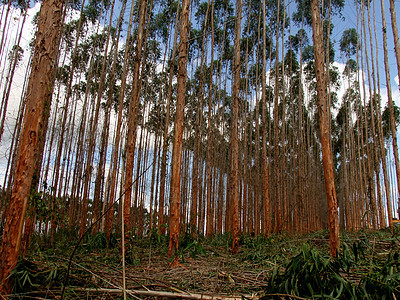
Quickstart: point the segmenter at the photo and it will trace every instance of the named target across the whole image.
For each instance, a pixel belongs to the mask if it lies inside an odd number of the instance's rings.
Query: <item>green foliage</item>
[[[191,258],[195,259],[198,255],[203,254],[205,255],[206,253],[204,249],[201,244],[201,240],[200,238],[195,236],[189,232],[188,231],[183,235],[181,237],[179,243],[178,253],[177,254],[184,263],[185,259],[185,255],[189,254]]]
[[[279,274],[277,269],[272,275],[268,292],[274,292],[278,291],[293,295],[298,295],[304,297],[336,299],[340,297],[348,297],[345,299],[351,299],[355,295],[351,283],[347,281],[339,275],[340,271],[340,265],[338,261],[332,260],[327,256],[320,253],[306,244],[303,244],[303,248],[299,254],[293,258],[286,268],[284,274]]]
[[[378,299],[395,299],[395,295],[400,295],[400,267],[399,252],[397,251],[395,252],[391,252],[388,254],[386,263],[381,267],[374,266],[373,270],[369,274],[364,277],[361,285],[360,286],[363,294],[367,296]]]
[[[180,247],[177,254],[184,263],[185,261],[185,255],[188,254],[191,258],[196,259],[197,256],[201,254],[205,255],[206,253],[204,249],[201,245],[197,240],[192,240],[194,241],[188,244],[184,247]]]
[[[149,240],[150,244],[155,244],[160,246],[162,245],[166,245],[167,241],[167,237],[164,235],[158,233],[158,229],[157,228],[153,228],[149,236]]]
[[[21,61],[23,57],[24,52],[23,48],[18,45],[14,45],[10,51],[8,55],[8,59],[9,61],[14,63],[15,65],[15,67],[17,67]]]
[[[293,15],[293,19],[296,24],[301,25],[304,21],[307,25],[311,26],[312,22],[311,21],[311,2],[307,0],[296,0],[297,6],[297,10]],[[326,19],[331,8],[331,14],[333,15],[337,15],[341,16],[342,9],[344,8],[345,2],[344,0],[332,0],[329,5],[324,5],[323,8],[323,17]]]
[[[268,257],[268,253],[266,247],[274,242],[274,237],[266,237],[263,235],[259,235],[255,237],[251,235],[247,234],[242,234],[239,239],[239,245],[242,245],[250,250],[245,252],[241,258],[243,261],[260,262],[260,263]]]
[[[261,286],[251,288],[251,292],[262,290],[266,294],[286,294],[311,299],[395,299],[400,293],[400,265],[398,245],[399,239],[399,231],[393,235],[386,229],[377,231],[363,230],[356,233],[342,233],[342,247],[337,259],[331,259],[328,255],[328,230],[323,230],[303,235],[273,234],[269,236],[249,234],[242,234],[239,239],[240,251],[234,256],[231,252],[232,234],[228,232],[211,238],[194,235],[189,230],[181,236],[177,256],[182,264],[194,265],[198,263],[206,270],[200,274],[195,272],[190,275],[208,281],[231,277],[235,282],[235,287],[231,284],[227,293],[238,293],[249,294],[250,289],[248,285],[241,286],[241,277],[246,278],[246,272],[259,275],[257,281]],[[15,293],[28,293],[33,291],[35,296],[44,297],[49,290],[59,290],[65,275],[68,262],[67,258],[73,249],[77,236],[77,229],[62,229],[56,233],[54,248],[48,245],[48,239],[42,236],[34,238],[43,240],[40,248],[33,248],[27,259],[21,259],[12,274]],[[70,288],[81,287],[106,286],[99,278],[94,279],[88,269],[97,274],[98,270],[110,265],[110,270],[120,270],[121,262],[120,235],[113,234],[108,249],[103,232],[85,237],[74,258],[69,281]],[[168,236],[158,234],[157,229],[153,229],[149,236],[142,237],[134,236],[134,227],[127,241],[126,254],[126,262],[136,267],[129,269],[140,272],[143,267],[147,270],[150,264],[154,268],[167,266]],[[182,277],[182,282],[176,283],[178,287],[185,289],[183,282],[191,281]],[[199,281],[199,285],[191,285],[198,290],[204,282]],[[265,299],[280,299],[273,296],[265,295]],[[188,263],[189,258],[197,259]],[[81,297],[75,294],[74,300]]]
[[[399,252],[395,251],[388,254],[385,262],[381,265],[372,265],[372,261],[366,259],[366,250],[368,246],[362,238],[351,245],[343,243],[342,250],[337,258],[333,259],[307,244],[303,244],[302,248],[299,254],[292,258],[285,268],[284,272],[280,273],[279,267],[275,269],[270,279],[270,283],[265,294],[278,293],[282,293],[315,299],[395,299],[395,295],[399,295],[400,291],[400,268]],[[368,266],[370,270],[367,272]]]
[[[355,60],[351,59],[349,59],[346,63],[343,73],[344,75],[348,75],[356,74],[356,73],[358,69],[357,62]]]
[[[309,39],[307,35],[307,32],[303,29],[299,29],[296,35],[291,35],[289,41],[286,41],[286,45],[285,43],[286,48],[289,48],[298,53],[302,50],[304,51],[304,48],[309,45]]]
[[[21,259],[11,273],[11,278],[14,283],[14,287],[13,292],[16,293],[39,290],[48,289],[58,284],[62,279],[65,274],[65,268],[59,268],[56,264],[52,263],[48,263],[44,264],[36,261],[32,261],[25,259]]]
[[[384,136],[387,140],[388,139],[392,137],[391,131],[390,118],[390,110],[388,105],[386,105],[382,115],[382,123]],[[394,103],[393,102],[394,117],[396,129],[400,124],[400,108]]]
[[[340,40],[340,51],[344,53],[346,57],[350,57],[356,54],[357,53],[358,41],[359,37],[356,29],[355,28],[351,28],[344,31]]]
[[[215,235],[213,239],[209,241],[209,244],[213,246],[220,247],[225,247],[229,249],[230,246],[232,245],[233,237],[231,232],[225,232],[227,233],[219,234]]]
[[[94,235],[87,234],[87,245],[88,251],[90,251],[100,249],[105,249],[107,245],[107,241],[105,233],[97,233]]]

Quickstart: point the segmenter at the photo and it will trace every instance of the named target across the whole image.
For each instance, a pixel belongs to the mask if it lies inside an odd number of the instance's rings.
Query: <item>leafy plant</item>
[[[382,267],[375,267],[369,274],[365,276],[360,284],[360,288],[366,298],[373,299],[396,299],[396,295],[399,296],[400,294],[400,265],[399,252],[390,252],[387,257],[387,261],[385,263]]]
[[[267,290],[268,293],[275,292],[279,292],[297,296],[326,299],[356,299],[355,290],[351,282],[341,276],[341,265],[337,260],[333,260],[328,256],[320,254],[318,251],[304,243],[301,252],[290,261],[283,274],[279,274],[276,268],[270,280],[270,284]]]
[[[200,254],[204,254],[206,253],[204,249],[198,239],[191,234],[190,232],[186,232],[181,238],[179,243],[179,247],[177,255],[178,255],[184,263],[184,259],[185,254],[189,253],[190,257],[194,259]]]
[[[341,251],[336,259],[332,259],[306,244],[304,244],[299,254],[292,258],[282,274],[277,267],[274,271],[270,279],[270,283],[266,291],[267,294],[274,293],[283,293],[291,295],[316,299],[396,299],[396,296],[400,295],[400,267],[399,252],[389,252],[386,259],[383,263],[368,256],[366,250],[371,251],[374,255],[373,249],[361,237],[350,246],[346,243],[343,243]]]
[[[39,262],[32,261],[25,259],[21,259],[11,273],[11,277],[14,283],[14,293],[25,292],[37,290],[41,290],[58,284],[63,276],[65,275],[65,270],[63,267],[60,271],[60,267],[53,263],[40,264]]]
[[[204,249],[198,241],[194,240],[193,242],[189,244],[183,249],[179,251],[179,254],[182,260],[184,261],[184,257],[185,253],[189,253],[191,258],[196,259],[197,256],[201,254],[203,254],[205,255],[206,253]]]
[[[90,252],[91,251],[95,249],[105,249],[107,245],[107,239],[105,233],[96,233],[95,235],[91,235],[89,234],[87,238],[87,244]]]

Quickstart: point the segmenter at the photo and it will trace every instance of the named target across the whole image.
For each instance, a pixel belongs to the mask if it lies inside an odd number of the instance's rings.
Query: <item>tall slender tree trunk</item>
[[[53,182],[52,184],[54,188],[53,195],[52,195],[54,199],[58,190],[60,166],[63,148],[65,132],[65,128],[67,120],[70,99],[72,99],[72,83],[74,78],[74,74],[76,65],[75,63],[78,51],[78,43],[80,38],[83,16],[83,11],[85,3],[85,0],[83,0],[81,5],[80,16],[78,23],[76,31],[75,42],[74,48],[71,59],[72,62],[69,76],[67,89],[65,99],[65,101],[62,118],[61,132],[56,153],[56,157],[54,165],[55,165],[55,170],[53,176]],[[52,225],[52,233],[54,229]]]
[[[161,159],[160,182],[159,204],[158,217],[158,230],[159,234],[165,234],[164,217],[164,202],[165,194],[166,178],[167,158],[167,154],[169,145],[168,140],[170,112],[171,101],[172,97],[172,88],[173,74],[174,74],[172,66],[171,67],[169,75],[167,97],[166,112],[165,125],[163,134],[162,155]],[[171,60],[174,64],[175,60],[176,49],[178,34],[178,27],[179,5],[176,13],[175,24],[174,37],[172,53]]]
[[[399,82],[400,80],[400,49],[399,34],[397,24],[396,12],[395,5],[395,1],[393,0],[389,0],[390,5],[390,9],[392,29],[394,40],[397,65],[398,74]],[[396,169],[397,177],[399,177],[399,171],[396,166]],[[399,90],[400,88],[400,83],[399,85]]]
[[[375,109],[377,113],[378,121],[378,137],[379,141],[380,153],[382,164],[382,168],[384,176],[385,193],[387,200],[391,203],[391,192],[386,161],[386,149],[384,143],[384,139],[382,123],[382,114],[380,102],[380,98],[374,96],[374,101]],[[376,13],[375,2],[374,0],[373,9],[374,29],[376,52],[376,69],[379,70],[379,57],[378,42],[376,24]],[[380,88],[380,78],[379,71],[377,71],[377,79],[378,95],[382,94],[381,93]],[[386,226],[386,220],[385,213],[383,213],[383,218],[381,221],[381,228]]]
[[[60,30],[62,23],[62,15],[63,1],[57,0],[44,0],[42,5],[39,17],[38,30],[36,34],[34,55],[32,63],[32,69],[29,81],[27,95],[27,107],[22,130],[20,147],[17,157],[17,164],[15,178],[7,220],[3,234],[0,252],[0,293],[5,294],[11,291],[11,284],[8,280],[11,270],[16,266],[19,253],[23,226],[31,185],[32,179],[36,164],[34,163],[40,154],[38,150],[40,139],[40,134],[47,134],[41,130],[49,115],[44,114],[46,107],[50,106],[55,76],[60,38]]]
[[[211,54],[210,75],[209,84],[208,107],[208,112],[207,135],[207,152],[206,163],[207,185],[207,214],[206,231],[206,235],[210,237],[214,234],[214,226],[212,196],[212,172],[211,168],[212,162],[212,150],[213,146],[212,131],[212,106],[213,84],[213,77],[214,43],[214,2],[215,1],[211,0]]]
[[[177,89],[176,111],[174,137],[172,160],[171,188],[170,193],[170,216],[169,225],[170,235],[168,251],[168,258],[174,257],[173,265],[177,263],[176,256],[179,244],[180,196],[181,163],[182,148],[183,130],[184,111],[186,91],[186,86],[187,68],[186,68],[188,49],[189,19],[189,10],[190,0],[183,0],[180,27],[180,36],[179,47]]]
[[[233,68],[232,66],[233,74],[232,103],[231,139],[230,143],[231,145],[231,176],[230,189],[232,208],[232,231],[233,235],[232,252],[237,254],[239,247],[239,174],[239,151],[238,130],[239,108],[240,80],[240,46],[241,28],[242,6],[242,0],[236,0],[235,40],[234,47]]]
[[[22,36],[22,34],[24,27],[29,3],[27,0],[27,4],[23,13],[23,19],[21,27],[17,41],[12,49],[13,53],[12,58],[10,62],[10,68],[8,74],[6,78],[6,84],[5,88],[3,92],[1,112],[0,131],[0,143],[4,131],[4,127],[7,110],[7,106],[9,99],[12,84],[15,73],[15,70],[18,64],[20,59],[19,55],[20,45],[19,47]]]
[[[114,149],[112,157],[112,170],[110,187],[109,200],[109,210],[106,216],[105,226],[106,232],[106,238],[109,243],[111,233],[111,229],[114,218],[114,203],[116,191],[117,174],[119,163],[120,150],[122,126],[123,114],[123,105],[128,69],[128,62],[129,47],[131,36],[131,32],[133,19],[134,9],[134,1],[132,1],[129,20],[128,24],[128,28],[124,53],[123,67],[119,97],[118,102],[118,107],[117,124],[115,137],[114,142]],[[125,0],[123,4],[126,4]]]
[[[266,27],[266,5],[265,0],[263,0],[263,34],[262,69],[262,94],[261,98],[262,104],[262,119],[263,129],[262,142],[262,146],[263,178],[262,182],[263,192],[264,223],[264,234],[269,235],[271,232],[271,215],[270,210],[269,187],[269,179],[267,157],[267,133],[266,110],[266,51],[267,53],[266,44],[266,34],[267,36]]]
[[[100,109],[101,100],[104,88],[105,82],[105,71],[108,52],[109,41],[110,35],[110,31],[108,31],[104,54],[102,63],[100,79],[99,85],[97,93],[96,102],[94,110],[94,117],[93,124],[90,128],[89,141],[88,152],[85,171],[84,175],[85,177],[83,196],[82,210],[81,214],[80,233],[80,237],[84,234],[86,227],[87,218],[88,202],[89,193],[93,167],[92,164],[95,148],[97,127],[99,119]],[[93,198],[94,207],[96,207],[99,200],[98,198]]]
[[[141,85],[140,78],[140,67],[142,59],[142,55],[144,40],[144,31],[147,0],[141,0],[140,3],[139,22],[137,40],[137,44],[134,64],[132,92],[129,107],[129,113],[126,146],[126,158],[125,181],[124,189],[125,193],[124,200],[124,216],[126,231],[130,230],[130,214],[132,190],[133,172],[134,154],[136,139],[135,141],[137,122],[137,110],[139,102]]]
[[[387,93],[388,97],[388,101],[390,116],[390,127],[392,135],[392,143],[394,155],[396,171],[397,185],[398,191],[398,195],[400,195],[400,166],[398,154],[397,129],[395,123],[394,112],[394,108],[392,96],[391,84],[390,77],[388,61],[387,36],[386,21],[384,2],[384,0],[381,0],[381,9],[382,23],[383,39],[384,59]],[[393,232],[393,215],[391,198],[388,196],[387,200],[388,218],[389,226]]]
[[[10,0],[6,3],[8,4],[3,6],[7,6],[6,14],[4,18],[4,22],[0,22],[5,25],[4,26],[2,31],[2,35],[0,43],[0,53],[1,53],[5,52],[3,50],[4,41],[6,34],[6,28],[8,28],[7,25],[8,25],[12,22],[8,22],[8,17],[11,7],[11,0]],[[0,21],[3,21],[3,17],[2,15],[2,20]],[[2,14],[3,16],[3,11]]]
[[[328,124],[327,113],[329,107],[327,107],[327,87],[325,79],[324,62],[323,32],[320,14],[319,1],[317,0],[311,0],[311,10],[313,34],[314,48],[315,68],[317,83],[318,111],[320,120],[319,121],[321,139],[322,155],[324,172],[326,193],[328,205],[329,224],[330,234],[330,253],[331,257],[336,257],[340,245],[339,234],[338,214],[336,193],[334,179],[333,166],[330,145],[330,136]]]
[[[108,56],[107,52],[109,41],[111,34],[111,30],[113,14],[115,4],[115,0],[113,0],[110,16],[107,35],[106,48],[103,59],[98,96],[100,99],[105,83],[105,67],[107,60],[114,57],[110,76],[109,91],[105,107],[105,114],[103,122],[103,126],[101,136],[101,144],[99,154],[100,155],[98,169],[96,176],[93,200],[93,220],[97,220],[100,215],[101,205],[103,199],[102,194],[104,182],[104,177],[106,158],[106,149],[108,144],[110,121],[110,116],[113,92],[115,81],[116,63],[117,59],[115,51],[117,48],[117,42],[120,31],[120,26],[125,8],[125,6],[122,7],[118,20],[117,29],[113,35],[112,43],[112,47],[114,47],[114,52]],[[94,233],[99,230],[100,222],[93,229]]]
[[[274,97],[274,108],[273,112],[274,126],[274,140],[273,147],[274,151],[273,160],[275,184],[275,218],[274,231],[280,230],[281,224],[281,189],[280,168],[279,157],[280,159],[279,142],[280,139],[279,134],[279,71],[279,37],[280,29],[279,31],[280,15],[279,13],[280,9],[280,0],[278,0],[277,9],[276,37],[276,46],[275,69],[275,74]]]

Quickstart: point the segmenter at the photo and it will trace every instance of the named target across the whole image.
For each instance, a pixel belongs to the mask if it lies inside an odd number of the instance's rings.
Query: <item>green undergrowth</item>
[[[239,239],[240,249],[238,255],[230,252],[232,237],[229,233],[208,238],[187,233],[181,236],[177,255],[181,264],[194,264],[199,259],[204,268],[211,259],[228,259],[232,262],[230,266],[232,273],[237,268],[242,270],[247,268],[264,274],[262,288],[256,292],[265,299],[281,299],[276,294],[282,294],[311,299],[400,299],[400,235],[398,231],[393,235],[387,230],[373,231],[364,230],[354,233],[343,232],[341,236],[341,246],[337,259],[329,258],[329,234],[326,230],[307,234],[274,234],[269,236],[244,234]],[[14,283],[14,292],[19,298],[26,293],[33,292],[60,291],[64,283],[69,259],[77,240],[76,231],[66,231],[57,233],[53,247],[47,237],[34,236],[28,254],[21,259],[11,275]],[[95,264],[121,270],[121,261],[120,236],[112,235],[109,243],[103,233],[86,236],[74,255],[68,286],[85,287],[93,287],[93,275],[89,271]],[[163,262],[168,269],[168,236],[160,235],[154,230],[150,236],[140,238],[132,234],[128,234],[126,250],[126,266],[133,268],[148,265],[151,257]],[[248,294],[249,290],[235,283],[234,293]],[[71,299],[79,297],[71,294]],[[203,286],[200,281],[197,286]]]

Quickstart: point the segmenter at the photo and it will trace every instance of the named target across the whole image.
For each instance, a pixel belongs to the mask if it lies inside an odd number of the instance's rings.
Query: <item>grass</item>
[[[357,232],[342,232],[341,237],[342,243],[338,258],[332,260],[328,255],[328,231],[321,231],[303,235],[296,234],[275,234],[268,237],[243,234],[240,239],[240,252],[234,255],[230,252],[231,235],[227,234],[216,236],[212,239],[185,234],[181,236],[178,254],[181,266],[171,270],[167,257],[168,237],[158,235],[154,232],[150,237],[139,238],[132,236],[129,240],[126,253],[127,269],[127,288],[132,289],[148,289],[158,291],[182,291],[223,295],[256,295],[262,299],[282,299],[276,294],[289,295],[310,299],[398,299],[400,295],[400,235],[397,231],[393,236],[388,230],[372,231],[365,230]],[[70,235],[60,232],[56,237],[55,247],[49,247],[45,238],[39,237],[34,238],[29,254],[19,262],[12,274],[15,297],[25,298],[27,291],[38,297],[52,299],[59,295],[66,273],[69,256],[72,252],[74,244]],[[73,266],[71,271],[67,299],[78,299],[82,298],[82,292],[74,292],[74,288],[113,288],[122,286],[122,268],[118,236],[112,236],[109,249],[104,234],[96,234],[85,239],[73,259]],[[111,295],[94,293],[86,296],[91,299],[115,299]]]

